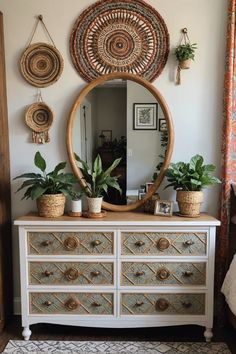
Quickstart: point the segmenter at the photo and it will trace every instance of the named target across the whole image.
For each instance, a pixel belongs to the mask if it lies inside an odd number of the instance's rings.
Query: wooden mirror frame
[[[67,126],[66,141],[68,156],[74,175],[77,177],[82,188],[85,189],[87,185],[86,181],[84,180],[82,172],[78,166],[74,154],[72,142],[72,136],[73,124],[76,114],[78,108],[88,93],[94,88],[101,84],[114,79],[124,79],[133,81],[145,87],[156,99],[160,105],[167,123],[168,133],[168,143],[165,158],[159,174],[156,180],[143,199],[128,205],[117,205],[106,202],[102,202],[102,208],[111,211],[130,211],[137,208],[150,198],[160,185],[164,177],[165,170],[168,168],[173,151],[174,139],[174,130],[171,115],[167,105],[164,99],[158,90],[149,82],[145,79],[136,75],[128,73],[113,73],[104,75],[92,81],[83,88],[73,105],[68,120]]]

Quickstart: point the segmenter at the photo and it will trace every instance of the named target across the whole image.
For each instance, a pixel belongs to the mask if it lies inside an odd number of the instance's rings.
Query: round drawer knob
[[[98,246],[102,243],[100,240],[95,240],[93,241],[92,242],[92,246],[95,246],[93,247]]]
[[[66,238],[64,242],[64,246],[66,250],[71,251],[75,250],[78,247],[79,243],[76,237],[69,236],[71,237]]]
[[[101,305],[101,304],[97,302],[94,302],[91,304],[95,307],[100,307]]]
[[[193,272],[189,271],[186,271],[182,274],[186,277],[189,277],[193,275]]]
[[[79,277],[79,273],[77,269],[75,268],[71,268],[67,270],[66,269],[65,275],[66,279],[72,281],[70,280],[75,280]]]
[[[134,274],[138,277],[145,275],[145,272],[143,271],[138,271]]]
[[[168,309],[169,305],[170,305],[168,300],[164,299],[165,298],[161,298],[157,300],[156,305],[156,309],[160,311],[166,311],[164,310]]]
[[[136,304],[137,307],[141,307],[144,303],[143,301],[137,301]]]
[[[170,245],[170,241],[166,238],[160,238],[157,242],[157,248],[161,251],[163,251],[167,249]]]
[[[183,302],[182,304],[185,309],[186,307],[186,309],[191,307],[192,305],[192,303],[190,302]]]
[[[101,274],[100,271],[93,271],[92,270],[91,275],[96,277],[100,275]]]
[[[146,245],[145,244],[145,242],[141,240],[140,240],[136,242],[135,241],[135,245],[139,247]]]
[[[79,304],[77,301],[71,298],[71,299],[68,300],[65,304],[66,309],[70,311],[76,310],[78,308]]]
[[[160,269],[157,273],[157,277],[161,280],[165,280],[169,278],[170,274],[169,270],[164,268],[162,269]]]
[[[48,307],[52,305],[52,302],[50,301],[46,301],[45,300],[44,305]]]
[[[43,273],[46,277],[52,276],[50,275],[53,275],[53,272],[51,272],[47,270]]]

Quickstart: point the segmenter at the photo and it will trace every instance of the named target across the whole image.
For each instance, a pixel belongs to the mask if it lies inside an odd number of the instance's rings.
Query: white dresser
[[[221,223],[211,216],[203,214],[198,218],[193,219],[174,216],[170,218],[131,212],[108,212],[107,217],[100,219],[74,218],[67,216],[54,219],[48,219],[30,215],[18,218],[15,222],[19,229],[22,321],[24,339],[29,340],[31,333],[29,326],[36,323],[46,323],[93,327],[121,328],[136,327],[151,327],[194,324],[205,327],[204,335],[207,341],[211,341],[213,320],[214,261],[215,245],[215,228]]]

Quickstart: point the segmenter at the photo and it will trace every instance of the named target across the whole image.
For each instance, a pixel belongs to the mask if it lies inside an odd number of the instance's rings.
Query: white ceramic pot
[[[79,200],[71,200],[71,211],[74,213],[78,213],[82,212],[82,203],[81,199],[77,199]]]
[[[91,213],[101,213],[101,208],[103,197],[93,198],[87,197],[88,207],[88,211]]]

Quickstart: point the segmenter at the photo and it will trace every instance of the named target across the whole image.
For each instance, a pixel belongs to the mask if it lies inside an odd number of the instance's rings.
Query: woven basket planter
[[[185,216],[192,217],[199,216],[200,212],[200,208],[203,201],[204,196],[202,191],[177,191],[177,195],[176,199],[178,203],[179,207],[180,214]]]
[[[36,200],[37,204],[38,212],[39,216],[46,217],[55,218],[53,217],[58,217],[64,214],[65,202],[66,199],[64,194],[60,193],[61,194],[47,194],[43,195]]]
[[[189,69],[191,65],[191,59],[186,59],[188,60],[180,61],[179,63],[179,67],[184,70],[187,69]]]

